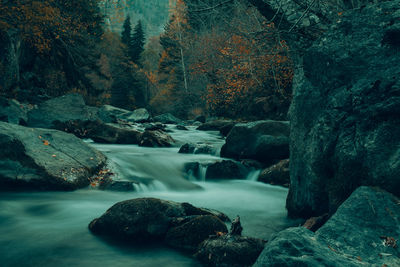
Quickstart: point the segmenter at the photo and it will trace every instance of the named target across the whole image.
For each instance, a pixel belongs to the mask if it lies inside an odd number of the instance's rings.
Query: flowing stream
[[[179,145],[188,142],[201,142],[214,146],[218,152],[224,141],[216,132],[207,132],[197,131],[191,126],[188,131],[177,130],[170,124],[171,135],[177,142],[177,146],[172,148],[145,148],[134,145],[116,145],[90,144],[106,154],[110,160],[110,166],[117,174],[117,179],[142,182],[135,192],[117,192],[105,191],[89,188],[71,192],[7,193],[0,193],[0,266],[158,266],[201,266],[189,256],[160,245],[134,246],[118,243],[111,243],[91,234],[87,227],[90,221],[104,213],[110,206],[120,201],[140,197],[153,197],[181,202],[188,202],[196,206],[215,209],[223,212],[231,218],[240,215],[245,235],[267,239],[273,234],[296,223],[286,218],[285,202],[287,189],[256,182],[257,172],[251,172],[244,180],[204,181],[205,169],[200,168],[200,177],[196,178],[183,172],[184,164],[190,162],[198,162],[205,164],[219,160],[218,155],[178,154]]]

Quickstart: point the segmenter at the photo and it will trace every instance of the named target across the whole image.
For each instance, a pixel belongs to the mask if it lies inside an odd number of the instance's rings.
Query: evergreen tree
[[[134,32],[132,36],[130,50],[130,56],[132,60],[132,61],[139,65],[140,65],[140,58],[141,54],[144,50],[145,38],[144,32],[141,20],[139,20],[137,25],[135,27]]]
[[[131,33],[132,29],[131,27],[130,16],[128,15],[125,20],[123,26],[123,30],[121,35],[121,39],[124,44],[130,49],[132,44],[132,40]]]

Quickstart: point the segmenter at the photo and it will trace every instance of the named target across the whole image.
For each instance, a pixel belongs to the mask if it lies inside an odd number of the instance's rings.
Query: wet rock
[[[182,122],[182,120],[176,117],[169,113],[165,113],[154,117],[153,120],[156,122],[160,122],[166,124],[178,124]]]
[[[211,231],[223,229],[224,223],[205,209],[196,208],[188,203],[180,203],[152,198],[139,198],[120,202],[114,205],[104,213],[101,217],[94,220],[90,223],[89,228],[95,234],[106,236],[121,240],[126,240],[137,243],[157,241],[163,243],[168,232],[169,236],[167,243],[174,245],[176,240],[181,237],[174,228],[184,226],[181,230],[185,231],[192,229],[193,231],[187,239],[189,241],[186,245],[193,244],[203,236]],[[201,228],[208,229],[202,233]],[[192,225],[187,223],[194,220]]]
[[[70,121],[94,121],[99,119],[98,108],[87,106],[82,96],[78,94],[70,94],[51,99],[42,103],[36,108],[28,112],[28,127],[47,128],[53,128],[55,122],[64,123]]]
[[[173,247],[190,251],[195,251],[201,242],[209,238],[210,235],[214,235],[218,233],[227,233],[227,227],[220,219],[215,216],[209,215],[204,215],[202,216],[198,216],[191,220],[177,227],[170,229],[166,235],[165,241],[169,245]]]
[[[215,120],[211,121],[204,123],[197,128],[197,130],[210,131],[219,131],[224,127],[228,125],[232,125],[233,122],[230,120]]]
[[[189,143],[185,143],[187,144],[182,145],[178,152],[178,153],[189,154],[193,154],[196,148],[196,145]]]
[[[329,214],[324,214],[324,215],[317,217],[312,217],[308,219],[307,220],[303,225],[303,227],[307,228],[309,230],[314,232],[318,230],[329,218]]]
[[[221,134],[222,135],[226,137],[230,132],[235,125],[235,123],[233,122],[231,123],[229,123],[221,127],[219,130]]]
[[[329,31],[304,52],[304,72],[298,73],[294,83],[294,96],[290,112],[291,130],[291,167],[291,186],[288,197],[287,206],[290,215],[305,217],[318,216],[328,212],[332,214],[343,201],[360,185],[379,186],[400,197],[400,96],[399,92],[400,84],[399,74],[400,60],[399,46],[389,40],[398,36],[399,22],[400,0],[393,1],[376,1],[376,4],[345,12]]]
[[[289,157],[289,122],[275,121],[267,120],[269,121],[260,121],[248,123],[244,123],[236,124],[232,129],[226,139],[226,142],[221,149],[221,156],[238,160],[241,159],[252,159],[257,160],[267,165],[271,165],[281,160]]]
[[[121,192],[126,192],[135,191],[135,185],[139,183],[136,182],[126,181],[111,181],[109,182],[101,183],[99,187],[100,190],[116,191]]]
[[[239,267],[252,266],[264,248],[264,241],[260,239],[235,235],[224,235],[220,236],[216,236],[208,239],[201,243],[195,257],[204,264],[208,266],[233,267]]]
[[[0,122],[0,190],[72,190],[84,187],[89,185],[89,178],[102,168],[106,160],[105,156],[73,135],[55,130],[28,128],[3,122]]]
[[[304,227],[290,228],[279,233],[269,242],[254,266],[358,266],[362,265],[369,266],[400,266],[400,252],[396,241],[400,236],[400,228],[398,222],[400,215],[400,200],[391,194],[380,189],[368,187],[360,187],[339,207],[334,215],[318,230],[314,233]]]
[[[181,125],[176,125],[176,129],[181,130],[188,131],[188,130],[185,126]]]
[[[265,183],[276,185],[279,185],[287,187],[289,187],[290,181],[289,163],[289,159],[286,159],[281,161],[274,165],[268,168],[263,170],[260,174],[257,180]]]
[[[206,179],[238,179],[242,179],[246,178],[249,171],[248,169],[241,164],[240,163],[228,160],[224,160],[222,161],[216,162],[208,166],[208,167],[206,171]]]
[[[151,118],[150,113],[144,108],[140,108],[128,113],[120,114],[118,117],[118,118],[129,122],[136,123],[141,123],[149,121]]]
[[[1,97],[0,98],[0,121],[2,121],[20,125],[27,125],[28,118],[27,117],[27,113],[31,108],[27,105],[19,103],[17,100],[11,100]]]
[[[193,120],[198,122],[205,123],[206,121],[206,117],[204,115],[200,115],[198,116]]]
[[[173,138],[169,135],[166,133],[156,130],[158,131],[146,131],[140,135],[139,147],[140,146],[149,147],[171,147],[174,142],[175,142]]]
[[[139,144],[141,134],[139,131],[117,124],[108,123],[104,123],[100,121],[69,121],[64,123],[56,122],[54,124],[54,128],[73,134],[80,138],[89,138],[96,142],[100,143],[119,144]]]
[[[108,123],[113,122],[111,123],[115,123],[124,115],[130,113],[130,111],[128,110],[123,109],[119,108],[109,105],[103,105],[99,110],[99,117],[101,121]]]
[[[145,130],[148,131],[154,131],[158,130],[161,131],[165,131],[166,129],[166,125],[165,125],[161,123],[157,122],[158,123],[149,123],[145,124]]]
[[[208,154],[213,155],[217,153],[216,149],[211,145],[201,143],[197,144],[185,143],[187,144],[182,145],[178,153],[191,154]]]

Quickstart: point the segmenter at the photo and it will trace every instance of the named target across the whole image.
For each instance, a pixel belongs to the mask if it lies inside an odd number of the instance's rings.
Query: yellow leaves
[[[50,145],[49,141],[47,140],[42,140],[43,144],[43,145],[48,146]]]

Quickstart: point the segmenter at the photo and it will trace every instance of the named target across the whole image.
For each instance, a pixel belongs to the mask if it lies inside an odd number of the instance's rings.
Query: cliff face
[[[335,211],[340,204],[360,185],[368,185],[379,186],[399,196],[400,192],[400,84],[399,79],[400,71],[400,0],[393,0],[365,6],[337,14],[337,18],[334,24],[304,52],[303,66],[296,74],[294,85],[294,99],[290,110],[291,132],[290,142],[291,154],[290,166],[291,186],[287,201],[287,207],[290,215],[306,217]]]
[[[164,30],[164,24],[168,21],[169,11],[169,0],[154,0],[150,1],[142,0],[104,0],[100,3],[102,11],[106,16],[106,23],[110,30],[114,32],[121,32],[123,23],[127,15],[130,15],[132,24],[135,26],[138,20],[142,20],[145,29],[146,37],[156,36]]]

